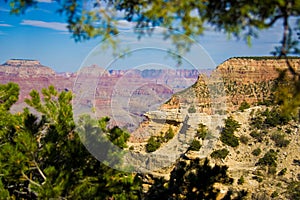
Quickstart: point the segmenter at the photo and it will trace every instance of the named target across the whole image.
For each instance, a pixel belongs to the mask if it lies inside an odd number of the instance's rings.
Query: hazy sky
[[[101,42],[101,38],[92,39],[88,41],[77,43],[71,38],[71,34],[67,32],[65,19],[56,12],[57,8],[57,3],[51,3],[51,1],[44,0],[38,4],[38,8],[28,10],[25,15],[16,16],[9,14],[9,6],[0,0],[0,63],[4,63],[7,60],[12,58],[35,59],[39,60],[42,64],[50,67],[57,71],[77,71],[83,63],[88,63],[86,58],[90,56],[96,51],[101,51],[97,46]],[[202,51],[207,53],[216,64],[219,64],[231,57],[238,56],[261,56],[270,55],[270,52],[280,43],[282,30],[280,22],[270,29],[260,32],[258,39],[254,39],[252,47],[247,46],[246,41],[228,40],[226,35],[210,31],[207,31],[204,36],[197,38],[198,43],[203,47]],[[129,60],[132,65],[144,64],[146,63],[135,63],[131,60],[143,60],[143,56],[147,56],[154,55],[152,62],[161,62],[156,60],[155,53],[160,54],[160,51],[153,50],[152,52],[147,51],[142,55],[140,51],[134,59]],[[120,19],[120,25],[125,31],[133,25],[128,23]],[[141,45],[136,42],[135,47],[145,48],[148,44],[146,39]],[[156,41],[162,49],[167,49],[168,43]],[[191,51],[192,57],[199,57],[199,51]]]

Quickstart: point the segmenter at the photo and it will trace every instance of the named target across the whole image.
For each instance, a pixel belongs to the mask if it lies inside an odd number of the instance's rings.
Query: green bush
[[[189,150],[195,151],[199,151],[201,147],[201,145],[199,141],[195,139],[194,139],[191,144],[189,148]]]
[[[256,116],[252,117],[251,120],[250,124],[253,129],[263,129],[264,127],[264,120],[261,115],[256,113]]]
[[[244,101],[243,101],[240,106],[239,109],[239,110],[243,112],[244,110],[250,108],[250,104],[248,102]]]
[[[214,150],[216,151],[212,152],[211,157],[214,158],[221,159],[225,159],[229,153],[230,152],[226,149],[224,148],[220,150]]]
[[[165,141],[166,142],[173,138],[174,136],[174,132],[172,128],[173,127],[169,127],[169,129],[166,133],[164,137]]]
[[[231,117],[230,117],[225,120],[225,126],[222,131],[221,134],[220,140],[225,144],[232,147],[237,147],[239,145],[239,141],[238,137],[235,136],[234,133],[240,126],[240,124]]]
[[[287,170],[287,168],[283,168],[278,174],[278,176],[282,176],[286,174]]]
[[[300,198],[300,181],[293,181],[289,183],[287,189],[286,194],[287,194],[289,199],[294,200],[294,199],[297,200],[295,199],[299,200]]]
[[[272,198],[278,197],[279,195],[277,191],[274,191],[271,195]]]
[[[237,184],[238,183],[240,185],[242,185],[245,181],[243,176],[241,176],[238,180]]]
[[[208,134],[208,130],[206,126],[207,125],[205,125],[201,123],[200,123],[197,130],[196,137],[198,137],[200,139],[205,139],[206,135]]]
[[[242,135],[241,137],[240,135],[240,139],[239,137],[240,142],[244,144],[248,144],[249,140],[249,139],[246,135]]]
[[[276,152],[272,149],[271,149],[263,156],[265,157],[260,158],[257,164],[257,165],[266,166],[275,166],[276,168],[277,164],[277,152]]]
[[[273,108],[270,112],[268,108],[263,112],[262,111],[262,115],[265,116],[264,124],[268,126],[266,127],[276,127],[278,125],[283,125],[288,123],[288,122],[292,119],[288,116],[283,115],[280,109],[278,108]]]
[[[151,136],[148,141],[146,145],[146,150],[148,153],[156,151],[159,147],[160,147],[161,143],[157,137],[153,136]]]
[[[257,148],[253,150],[252,153],[255,157],[256,156],[260,155],[261,151],[261,149],[259,148]]]
[[[188,113],[196,113],[196,107],[195,109],[194,105],[191,105],[188,109]]]
[[[287,147],[290,142],[290,141],[285,139],[285,135],[283,134],[277,133],[273,133],[275,134],[272,134],[270,138],[274,141],[276,146],[279,147]]]
[[[256,131],[252,131],[250,134],[250,136],[254,138],[255,139],[257,140],[255,141],[262,142],[263,140],[263,134],[255,130]]]
[[[273,175],[277,174],[276,173],[276,166],[269,166],[268,169],[268,174]]]
[[[259,183],[263,181],[263,178],[259,176],[253,176],[252,178],[258,182],[259,182]]]

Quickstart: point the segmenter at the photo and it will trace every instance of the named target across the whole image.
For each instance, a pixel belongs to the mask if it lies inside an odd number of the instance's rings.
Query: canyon
[[[23,100],[29,97],[30,89],[39,90],[53,84],[60,91],[73,91],[76,96],[74,100],[74,112],[81,113],[95,113],[97,117],[109,116],[111,120],[111,126],[117,125],[126,129],[131,132],[127,150],[131,150],[124,155],[124,165],[130,165],[136,171],[149,174],[143,185],[146,191],[152,186],[155,176],[170,180],[170,173],[174,168],[173,164],[180,160],[188,161],[195,159],[209,158],[212,165],[227,165],[230,176],[235,180],[232,185],[216,185],[215,187],[221,191],[231,191],[244,190],[249,192],[248,199],[254,199],[260,195],[266,195],[265,200],[277,193],[279,199],[284,199],[287,186],[294,181],[299,181],[299,155],[300,147],[299,134],[300,126],[298,121],[292,120],[283,125],[266,128],[262,131],[253,125],[253,120],[260,119],[262,113],[267,113],[274,108],[273,95],[279,73],[286,70],[290,77],[289,67],[293,68],[295,72],[300,73],[300,58],[290,58],[288,62],[284,59],[279,59],[272,57],[237,57],[226,60],[214,70],[188,70],[184,69],[173,71],[153,69],[139,70],[112,70],[108,71],[95,65],[85,67],[76,73],[56,73],[51,68],[41,65],[38,61],[28,60],[10,60],[0,66],[0,83],[15,82],[20,85],[20,97],[12,112],[20,111],[25,105]],[[241,125],[234,134],[241,142],[243,138],[247,138],[247,142],[242,142],[236,147],[232,147],[225,144],[220,140],[220,135],[225,126],[224,121],[229,118],[236,120]],[[146,149],[147,142],[151,136],[159,137],[167,133],[171,128],[174,132],[174,137],[164,143],[154,152],[148,153]],[[274,148],[277,153],[277,160],[276,171],[271,173],[269,167],[256,165],[262,156]],[[200,125],[205,126],[209,133],[205,138],[197,139],[202,147],[198,151],[190,150],[191,142],[195,139]],[[282,134],[290,143],[286,146],[281,147],[276,145],[272,138],[275,134]],[[211,153],[225,149],[229,152],[225,158],[218,159],[213,157]],[[260,142],[253,135],[254,130],[261,133],[263,138]],[[252,153],[258,148],[262,151],[259,156]],[[244,109],[240,109],[244,102],[249,106]],[[278,175],[282,171],[287,171],[282,175]],[[238,181],[243,178],[243,183]]]

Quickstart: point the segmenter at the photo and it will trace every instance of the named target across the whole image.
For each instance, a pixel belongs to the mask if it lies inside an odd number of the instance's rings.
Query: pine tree
[[[0,86],[1,101],[0,114],[0,184],[0,198],[6,198],[9,196],[15,198],[33,199],[37,198],[44,199],[52,198],[83,199],[107,199],[111,198],[118,199],[137,199],[139,195],[140,185],[139,179],[135,175],[118,171],[107,166],[99,161],[90,154],[82,143],[80,138],[76,131],[73,117],[71,99],[72,101],[72,93],[64,91],[60,93],[56,91],[53,86],[42,90],[42,98],[36,90],[30,93],[31,98],[26,100],[27,104],[39,112],[40,116],[38,117],[30,113],[28,108],[21,113],[15,114],[10,114],[9,109],[17,99],[18,93],[18,86],[15,84],[9,84]],[[114,135],[113,141],[117,141],[117,145],[124,146],[128,137],[124,132],[120,131],[115,136],[116,128],[112,131],[111,129],[104,130],[107,121],[103,120],[91,125],[91,128],[96,129],[95,133],[107,131],[107,135]],[[92,124],[86,124],[87,127]]]

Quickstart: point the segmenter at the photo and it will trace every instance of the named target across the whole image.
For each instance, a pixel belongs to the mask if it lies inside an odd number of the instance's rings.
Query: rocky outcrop
[[[271,91],[274,87],[275,82],[278,77],[280,72],[286,70],[290,76],[286,59],[278,59],[270,57],[265,58],[263,57],[258,57],[256,58],[233,58],[229,59],[217,67],[216,71],[223,77],[223,81],[227,99],[227,109],[232,111],[237,109],[241,103],[245,101],[250,104],[267,101],[270,100]],[[291,67],[296,71],[300,72],[300,58],[292,58],[288,61]]]
[[[217,112],[223,112],[224,110],[231,111],[236,110],[240,105],[244,101],[250,104],[253,104],[270,100],[271,91],[280,72],[286,70],[289,72],[287,62],[285,59],[277,59],[274,57],[252,57],[247,58],[230,58],[218,66],[210,76],[200,75],[197,81],[193,86],[186,90],[173,96],[162,108],[174,108],[174,101],[176,98],[176,105],[180,104],[189,105],[194,104],[197,112],[203,112],[210,114]],[[300,58],[291,58],[289,61],[290,66],[298,73],[300,70]],[[221,106],[223,101],[226,106]]]
[[[0,65],[0,74],[2,75],[23,77],[32,77],[53,76],[56,74],[55,73],[51,68],[41,65],[39,61],[35,60],[17,59],[11,59],[6,62],[2,65]]]
[[[263,82],[276,79],[280,70],[281,71],[288,69],[288,67],[286,59],[278,59],[274,57],[248,57],[240,58],[231,58],[227,60],[218,66],[216,70],[223,75],[224,81],[228,81],[229,80],[234,81],[238,84],[240,83],[244,84],[248,83]],[[300,70],[300,58],[291,58],[289,60],[291,67],[298,71]]]
[[[26,106],[23,99],[31,97],[29,95],[30,91],[34,89],[38,91],[42,91],[42,88],[46,88],[51,85],[54,85],[58,91],[68,90],[72,90],[74,80],[76,75],[72,73],[67,73],[61,74],[63,73],[56,74],[55,71],[50,68],[43,65],[37,60],[17,59],[11,59],[6,62],[0,66],[0,84],[5,84],[9,82],[14,82],[19,84],[20,90],[19,99],[17,103],[13,105],[12,110],[13,112],[17,112],[22,110]]]

